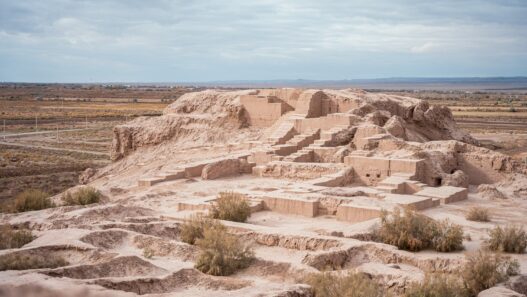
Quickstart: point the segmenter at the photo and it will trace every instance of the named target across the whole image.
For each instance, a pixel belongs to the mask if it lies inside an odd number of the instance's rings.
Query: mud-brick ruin
[[[377,218],[382,210],[390,210],[396,207],[410,207],[421,210],[466,199],[468,185],[495,182],[512,169],[508,159],[500,155],[484,157],[488,152],[472,145],[476,142],[468,135],[458,130],[448,108],[432,107],[425,102],[410,98],[370,94],[356,90],[330,90],[267,89],[237,92],[220,92],[210,91],[187,95],[166,110],[163,121],[186,120],[201,122],[205,116],[219,117],[222,121],[240,129],[265,131],[256,140],[242,139],[238,142],[229,143],[227,151],[239,151],[234,154],[187,163],[168,169],[145,173],[137,182],[138,187],[162,187],[164,182],[197,177],[199,183],[222,178],[243,176],[256,182],[276,179],[297,185],[294,190],[278,189],[273,191],[247,190],[242,192],[251,198],[255,212],[264,210],[313,217],[324,215],[334,215],[336,219],[355,223]],[[144,145],[142,131],[135,127],[117,127],[115,149],[122,154]],[[213,196],[192,198],[178,203],[178,210],[205,210],[216,197]],[[186,132],[174,131],[174,138]]]
[[[261,89],[236,91],[211,90],[185,94],[166,108],[162,116],[138,118],[115,128],[111,153],[113,164],[97,170],[87,170],[80,178],[81,182],[100,191],[104,198],[101,203],[85,206],[61,207],[1,217],[4,223],[27,226],[38,231],[38,238],[20,249],[0,251],[0,256],[13,253],[64,257],[70,265],[59,268],[0,273],[0,286],[22,287],[28,284],[57,297],[63,292],[82,295],[87,289],[91,296],[311,296],[309,287],[300,281],[305,275],[325,270],[363,272],[396,296],[401,296],[410,284],[422,281],[427,273],[455,271],[465,263],[464,252],[479,250],[490,227],[511,223],[527,225],[527,167],[506,155],[481,147],[475,139],[457,127],[450,110],[413,98],[365,92],[357,89],[333,90]],[[250,266],[227,277],[216,277],[202,273],[194,268],[199,248],[182,242],[180,236],[181,224],[194,213],[207,213],[220,192],[231,191],[245,195],[250,203],[252,214],[246,223],[222,221],[230,233],[253,245],[256,259]],[[463,227],[465,251],[444,253],[427,250],[415,253],[399,250],[394,246],[368,240],[366,234],[378,223],[380,212],[409,207],[434,219],[449,219]],[[492,209],[495,219],[491,223],[472,222],[465,219],[467,208],[480,205]],[[523,275],[484,296],[514,296],[502,293],[527,280]],[[524,274],[527,270],[527,255],[515,255]],[[60,203],[60,195],[54,198]]]

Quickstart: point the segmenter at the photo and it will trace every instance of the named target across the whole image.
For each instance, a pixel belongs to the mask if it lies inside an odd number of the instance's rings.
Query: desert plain
[[[0,89],[1,119],[5,124],[0,139],[0,198],[4,206],[0,221],[7,229],[31,232],[31,240],[20,246],[0,250],[0,296],[317,296],[311,277],[321,274],[332,277],[358,273],[375,285],[382,296],[407,296],[411,288],[439,275],[463,279],[470,257],[491,248],[492,230],[514,228],[520,232],[527,224],[527,96],[524,92],[488,92],[286,88],[238,89],[179,87],[105,87],[16,85],[4,84]],[[229,273],[213,273],[199,268],[205,247],[187,242],[181,234],[191,218],[213,214],[222,195],[241,197],[251,213],[243,222],[220,219],[227,236],[252,250],[249,262]],[[462,231],[455,246],[437,244],[442,234],[418,248],[404,245],[408,237],[389,242],[381,233],[387,218],[398,212],[445,224]],[[520,234],[515,253],[500,245],[494,252],[517,265],[514,272],[471,294],[479,296],[525,296],[527,292],[527,259]],[[30,211],[12,211],[18,196],[29,188],[48,193],[51,207]],[[68,203],[67,197],[91,188],[99,195],[96,203]],[[485,210],[489,218],[481,221],[468,218],[473,209]],[[12,259],[36,259],[37,267],[9,264]]]

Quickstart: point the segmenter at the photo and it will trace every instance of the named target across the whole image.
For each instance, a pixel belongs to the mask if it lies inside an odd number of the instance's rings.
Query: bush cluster
[[[237,222],[245,222],[251,213],[250,206],[245,196],[241,194],[233,192],[221,192],[216,200],[213,204],[211,210],[211,217],[216,219],[227,220]]]
[[[198,213],[198,214],[193,215],[182,224],[180,232],[180,238],[183,242],[194,245],[198,239],[202,239],[204,236],[204,230],[211,228],[225,228],[222,224],[215,220]]]
[[[26,270],[30,269],[51,268],[55,268],[68,265],[68,262],[63,259],[63,258],[51,255],[39,255],[27,254],[23,255],[16,253],[12,253],[0,257],[0,271],[11,270]]]
[[[180,234],[180,238],[183,242],[196,245],[201,249],[196,262],[195,268],[205,273],[213,275],[222,276],[229,275],[240,269],[248,267],[254,258],[254,253],[251,247],[243,242],[235,236],[228,233],[227,228],[217,220],[200,214],[197,214],[190,217],[181,227]]]
[[[486,246],[489,250],[496,251],[512,253],[523,253],[527,246],[527,234],[524,229],[520,226],[507,225],[503,228],[501,228],[500,225],[489,231],[490,238],[485,242]]]
[[[54,207],[54,205],[50,199],[50,195],[42,191],[35,189],[29,189],[22,192],[17,195],[12,203],[4,206],[4,211],[9,212],[23,212],[44,209]]]
[[[477,252],[467,254],[467,261],[461,270],[459,276],[457,273],[452,275],[440,274],[431,274],[426,276],[424,282],[420,284],[418,283],[411,285],[405,293],[404,297],[475,297],[480,292],[494,286],[498,283],[505,281],[511,276],[519,273],[519,263],[499,254],[496,254],[481,250]]]
[[[490,216],[489,211],[487,208],[477,207],[472,207],[466,215],[466,220],[485,222],[489,222],[490,220]]]
[[[462,281],[457,277],[453,275],[449,275],[443,274],[437,273],[439,274],[432,274],[426,275],[424,282],[422,284],[416,283],[412,284],[405,293],[404,297],[468,297]]]
[[[30,230],[15,230],[9,225],[2,225],[0,228],[0,250],[3,249],[19,248],[32,241],[34,238]]]
[[[89,187],[83,187],[79,189],[72,193],[70,190],[63,195],[62,199],[66,205],[86,205],[100,202],[101,194],[99,191],[92,187],[88,186]]]
[[[311,288],[312,294],[316,297],[338,297],[342,296],[351,297],[380,297],[385,296],[383,288],[378,284],[372,280],[367,275],[360,273],[351,273],[351,272],[344,276],[336,276],[330,272],[323,272],[309,275],[305,281]]]
[[[402,215],[400,210],[396,208],[390,216],[385,210],[381,215],[381,226],[374,231],[374,237],[378,240],[388,244],[394,245],[401,249],[412,251],[419,251],[428,248],[433,248],[437,251],[444,252],[448,252],[463,249],[462,241],[463,239],[463,232],[461,227],[446,220],[438,222],[423,215],[417,213],[410,209],[406,209]]]
[[[496,284],[507,280],[509,276],[515,275],[519,273],[519,263],[516,261],[502,255],[483,251],[479,251],[467,255],[467,263],[465,264],[461,274],[465,290],[468,296],[476,296],[479,292],[495,286]]]
[[[212,227],[204,229],[202,238],[196,240],[196,245],[200,247],[201,251],[195,264],[195,268],[207,274],[218,276],[224,276],[229,275],[240,269],[248,267],[254,258],[254,253],[251,247],[242,242],[239,238],[227,232],[225,227]]]

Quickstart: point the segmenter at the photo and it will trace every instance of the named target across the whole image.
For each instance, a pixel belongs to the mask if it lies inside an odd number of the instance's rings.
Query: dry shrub
[[[447,252],[463,249],[462,243],[463,235],[462,228],[458,225],[453,224],[446,220],[445,221],[437,222],[410,209],[405,209],[404,216],[397,207],[390,216],[387,211],[383,211],[381,215],[381,226],[374,231],[375,236],[378,240],[388,244],[394,245],[401,249],[412,251],[417,251],[428,248],[433,248],[438,251]]]
[[[202,215],[201,213],[193,215],[182,224],[180,232],[180,238],[183,242],[194,245],[198,239],[204,238],[204,230],[211,228],[226,228],[217,221]]]
[[[454,224],[447,220],[443,220],[435,223],[435,227],[434,234],[432,241],[432,245],[435,250],[441,252],[448,252],[455,251],[463,249],[463,231],[461,226]]]
[[[338,297],[342,296],[349,297],[380,297],[385,296],[384,290],[375,282],[366,275],[361,273],[349,273],[345,276],[336,276],[328,272],[323,272],[309,275],[304,282],[311,286],[311,291],[315,297]]]
[[[226,228],[220,228],[214,227],[203,230],[203,238],[197,239],[196,244],[202,249],[195,264],[195,268],[203,272],[211,275],[222,276],[229,275],[240,269],[248,267],[254,258],[254,253],[251,247],[247,245],[235,236],[227,233]]]
[[[490,216],[489,211],[487,208],[477,207],[472,207],[466,215],[466,220],[485,222],[489,222],[490,220]]]
[[[476,296],[479,292],[495,286],[496,284],[507,280],[509,276],[519,274],[519,264],[516,260],[512,260],[508,257],[498,254],[491,253],[484,251],[479,251],[467,255],[467,263],[465,264],[461,274],[466,291],[469,296]]]
[[[0,257],[0,271],[11,270],[26,270],[31,269],[50,268],[54,268],[68,265],[68,262],[63,259],[63,258],[51,255],[34,255],[28,254],[24,255],[18,254],[8,254]]]
[[[154,250],[148,247],[143,249],[143,257],[147,258],[148,259],[152,259],[155,253],[154,254]]]
[[[0,249],[4,249],[19,248],[32,241],[34,238],[30,230],[13,230],[10,225],[4,225],[0,227]]]
[[[216,200],[213,204],[211,210],[211,216],[216,219],[227,220],[237,222],[245,222],[251,213],[250,207],[245,196],[239,193],[229,192],[221,192]]]
[[[69,191],[64,194],[62,198],[66,205],[84,205],[96,203],[100,202],[101,194],[99,191],[92,187],[88,186],[89,187],[82,187],[74,192]]]
[[[461,280],[457,277],[453,275],[439,274],[430,274],[425,277],[423,284],[415,283],[409,287],[404,296],[407,297],[468,297],[467,291],[465,289]]]
[[[490,238],[485,242],[486,246],[489,250],[496,251],[512,253],[523,253],[527,245],[527,234],[521,226],[508,225],[503,228],[498,226],[493,229],[489,231]]]
[[[35,189],[28,189],[18,194],[15,199],[9,210],[12,212],[24,212],[28,211],[39,210],[49,208],[54,206],[49,197],[49,194],[39,190]]]

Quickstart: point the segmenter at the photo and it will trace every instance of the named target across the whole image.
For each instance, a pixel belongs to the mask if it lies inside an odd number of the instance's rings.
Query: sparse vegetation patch
[[[31,232],[32,231],[26,230],[15,230],[9,225],[2,225],[0,228],[0,249],[4,249],[19,248],[32,241],[33,241],[34,237]]]
[[[505,256],[484,251],[479,251],[467,255],[467,261],[461,273],[463,284],[468,296],[476,296],[479,292],[492,287],[498,283],[507,280],[511,276],[519,273],[519,263]]]
[[[52,255],[42,255],[24,254],[15,253],[9,254],[0,257],[0,271],[11,270],[26,270],[30,269],[51,268],[55,268],[68,265],[68,262],[63,259],[63,258]]]
[[[527,246],[527,234],[525,230],[520,226],[508,225],[503,228],[498,226],[493,229],[489,231],[490,238],[485,242],[486,246],[489,250],[502,252],[513,253],[524,253]]]
[[[490,214],[488,209],[487,208],[477,207],[471,207],[466,215],[466,220],[485,222],[489,222],[490,220]]]
[[[195,268],[203,272],[211,275],[222,276],[229,275],[240,269],[248,267],[254,258],[254,253],[251,247],[235,236],[227,233],[226,228],[221,228],[214,227],[203,230],[203,238],[197,239],[196,244],[202,249],[195,264]]]
[[[101,194],[99,191],[92,187],[82,187],[76,191],[72,193],[71,192],[67,192],[63,195],[62,199],[66,205],[84,205],[96,203],[100,202]]]
[[[38,190],[34,189],[30,189],[22,192],[18,194],[15,198],[13,202],[3,205],[2,209],[5,212],[23,212],[44,209],[54,207],[54,205],[50,199],[48,193]]]
[[[329,272],[310,274],[305,280],[307,284],[311,286],[311,291],[315,297],[336,297],[340,296],[361,297],[378,297],[385,296],[384,291],[381,286],[362,273],[351,273],[351,272],[344,276],[337,276]]]
[[[211,210],[211,214],[212,218],[231,221],[240,222],[245,222],[251,213],[250,206],[245,196],[241,194],[233,192],[221,192],[216,200],[213,204]]]
[[[447,220],[438,222],[434,220],[407,208],[402,215],[400,209],[395,209],[391,215],[386,212],[381,213],[381,226],[374,231],[374,237],[379,241],[396,246],[401,249],[412,251],[419,251],[428,248],[433,248],[437,251],[444,252],[454,251],[462,249],[463,232],[461,226],[452,223]]]

